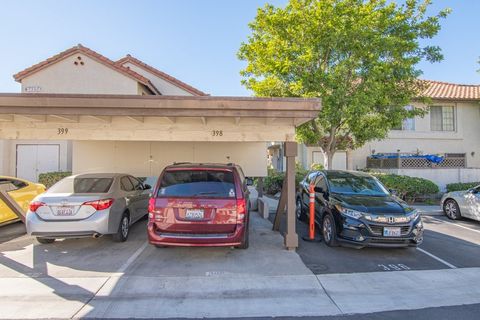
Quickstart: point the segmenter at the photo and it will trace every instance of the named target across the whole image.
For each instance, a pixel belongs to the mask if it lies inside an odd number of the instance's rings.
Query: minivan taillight
[[[243,224],[245,219],[246,209],[246,203],[245,199],[237,199],[236,203],[237,215],[237,224]]]
[[[103,200],[98,200],[86,202],[81,205],[89,205],[93,207],[94,209],[98,211],[107,209],[111,207],[113,203],[114,199],[101,199]]]
[[[148,215],[149,219],[153,219],[154,218],[155,202],[155,197],[154,199],[153,197],[149,199],[148,206]]]
[[[43,202],[38,201],[34,201],[29,204],[29,210],[32,212],[36,212],[38,208],[43,207],[41,206],[45,206],[47,205]]]

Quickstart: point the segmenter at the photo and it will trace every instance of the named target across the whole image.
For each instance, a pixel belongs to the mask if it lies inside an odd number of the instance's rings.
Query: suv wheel
[[[322,227],[321,229],[323,238],[325,243],[330,247],[337,246],[336,236],[336,232],[335,223],[333,217],[329,214],[325,214],[323,219],[322,222]]]
[[[301,198],[297,198],[296,203],[296,216],[298,220],[302,221],[306,221],[306,217],[305,212],[303,208]]]
[[[56,239],[48,238],[37,237],[36,240],[41,244],[50,244],[54,242],[55,240]]]
[[[124,242],[128,239],[129,231],[129,222],[130,224],[129,216],[127,212],[125,212],[122,216],[117,232],[113,236],[114,241],[119,242]]]
[[[460,218],[461,216],[459,207],[456,201],[452,199],[448,199],[448,200],[444,202],[443,209],[444,212],[447,217],[453,220],[456,220]]]

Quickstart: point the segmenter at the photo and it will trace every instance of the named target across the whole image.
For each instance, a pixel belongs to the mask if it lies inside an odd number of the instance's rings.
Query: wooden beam
[[[176,117],[162,117],[165,119],[169,122],[173,124],[176,123]]]
[[[239,117],[235,117],[234,120],[235,125],[239,125],[241,120],[241,118]]]
[[[22,114],[20,115],[16,115],[18,116],[25,119],[29,121],[40,122],[46,122],[46,115],[34,115],[26,114]]]
[[[202,121],[203,125],[207,125],[207,118],[205,117],[200,117],[201,121]]]
[[[59,120],[63,122],[79,122],[79,116],[71,115],[48,115],[51,117],[57,120]]]
[[[144,121],[144,117],[128,116],[127,117],[127,118],[133,121],[143,123]]]
[[[111,123],[112,119],[112,117],[110,116],[105,116],[91,115],[87,115],[87,117],[106,123]]]
[[[0,121],[14,121],[14,117],[13,115],[3,114],[5,115],[0,115]]]

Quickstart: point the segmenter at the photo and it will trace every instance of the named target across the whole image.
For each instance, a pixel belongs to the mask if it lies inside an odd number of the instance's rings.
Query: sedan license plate
[[[74,215],[74,211],[73,207],[57,207],[56,212],[55,210],[55,215],[58,216],[72,216]]]
[[[186,211],[185,218],[191,220],[199,220],[204,219],[204,210],[202,209],[187,209]]]
[[[383,236],[388,237],[397,237],[401,236],[401,229],[398,227],[384,227],[383,232]]]

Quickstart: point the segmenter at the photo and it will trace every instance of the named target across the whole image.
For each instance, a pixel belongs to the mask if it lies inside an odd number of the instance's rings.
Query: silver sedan
[[[128,174],[97,173],[93,174],[83,174],[71,176],[61,180],[44,193],[36,197],[30,204],[26,219],[26,228],[29,235],[37,237],[39,243],[51,243],[57,238],[98,237],[103,235],[112,234],[114,240],[121,242],[126,241],[128,237],[130,226],[137,221],[148,214],[149,185],[144,184],[138,179]]]
[[[447,217],[454,220],[458,219],[461,217],[469,218],[475,220],[480,221],[480,185],[465,191],[459,191],[446,193],[441,200],[441,204],[444,212]]]

